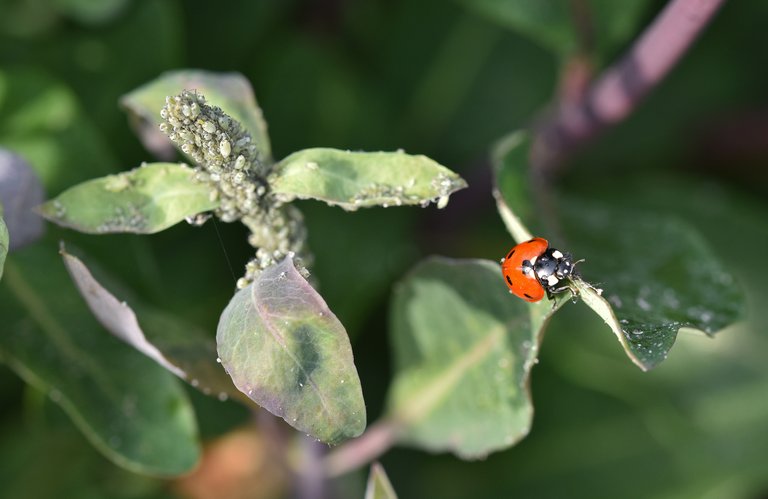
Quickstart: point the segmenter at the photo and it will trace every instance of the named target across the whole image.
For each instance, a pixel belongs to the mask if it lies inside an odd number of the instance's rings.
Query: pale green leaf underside
[[[372,464],[367,484],[364,499],[397,499],[397,496],[392,486],[384,469],[380,463],[376,462]]]
[[[121,105],[130,112],[156,127],[161,123],[160,112],[164,106],[166,97],[180,94],[184,90],[195,90],[204,96],[209,104],[220,107],[224,112],[239,122],[249,132],[261,155],[259,159],[267,163],[271,161],[271,151],[267,128],[262,112],[256,100],[251,86],[247,79],[238,73],[217,73],[199,70],[187,70],[170,71],[127,94],[121,98]]]
[[[466,183],[455,173],[423,155],[409,155],[402,152],[355,152],[324,148],[314,148],[295,152],[279,162],[270,178],[271,191],[281,200],[288,201],[295,199],[315,199],[350,210],[362,207],[424,204],[434,200],[440,204],[447,202],[448,196],[457,190],[466,187]]]
[[[478,458],[513,444],[526,435],[530,427],[532,411],[528,388],[530,370],[536,359],[540,337],[547,319],[557,306],[547,301],[529,305],[509,294],[497,263],[481,260],[455,260],[433,257],[418,265],[395,290],[391,316],[391,335],[395,358],[395,375],[389,399],[389,415],[404,428],[400,436],[403,441],[434,451],[449,450],[464,458]]]
[[[195,466],[200,452],[193,410],[182,388],[174,376],[144,356],[106,334],[94,319],[73,287],[56,253],[35,247],[14,253],[13,261],[9,261],[0,291],[0,355],[26,381],[46,393],[65,410],[94,446],[117,464],[138,473],[172,476],[187,472]]]
[[[204,393],[215,395],[222,399],[232,397],[240,398],[242,394],[236,390],[229,378],[215,361],[217,355],[214,341],[195,328],[181,323],[177,319],[139,304],[138,309],[142,318],[142,326],[132,308],[124,301],[120,301],[98,282],[80,259],[68,253],[63,248],[60,252],[64,260],[65,266],[91,311],[104,328],[117,337]]]
[[[147,234],[159,232],[191,216],[216,208],[219,203],[211,200],[211,187],[194,180],[194,170],[182,164],[170,163],[149,163],[129,171],[84,182],[68,189],[55,198],[46,202],[39,208],[39,212],[50,221],[85,233],[130,233]]]
[[[236,387],[260,405],[298,429],[322,441],[332,444],[361,434],[366,424],[366,411],[359,378],[354,365],[351,347],[345,329],[320,296],[297,271],[290,257],[263,271],[253,283],[237,292],[223,312],[217,330],[217,345],[222,364],[231,377]]]

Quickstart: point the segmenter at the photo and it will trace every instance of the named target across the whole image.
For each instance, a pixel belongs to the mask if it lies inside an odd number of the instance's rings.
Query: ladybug
[[[545,295],[545,291],[550,294],[554,294],[567,290],[569,286],[560,286],[561,282],[573,275],[575,265],[570,254],[561,251],[551,247],[546,239],[536,237],[517,245],[510,250],[506,257],[501,260],[503,275],[511,293],[529,302],[539,302]]]

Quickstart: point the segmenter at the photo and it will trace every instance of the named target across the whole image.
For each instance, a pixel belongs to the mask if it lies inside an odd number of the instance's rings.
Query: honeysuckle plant
[[[250,399],[296,428],[324,442],[333,443],[361,434],[366,426],[366,410],[349,340],[342,324],[307,280],[312,255],[306,244],[306,228],[300,210],[290,202],[296,199],[314,199],[352,211],[361,207],[446,204],[449,196],[466,185],[459,176],[425,156],[408,155],[404,151],[367,153],[321,148],[301,150],[277,162],[272,159],[265,124],[248,83],[238,74],[217,74],[198,71],[171,72],[125,96],[122,102],[146,138],[158,128],[190,163],[146,163],[135,169],[78,184],[43,204],[38,211],[51,222],[86,233],[156,233],[184,220],[198,226],[213,216],[223,222],[240,222],[249,229],[248,243],[256,250],[237,283],[237,291],[221,316],[217,330],[216,355],[203,339],[187,339],[183,351],[164,332],[144,334],[134,314],[97,283],[80,259],[62,250],[66,265],[94,314],[106,328],[194,386],[223,399],[231,396]],[[225,369],[239,393],[220,379]]]
[[[534,417],[529,384],[547,326],[570,302],[587,305],[608,326],[633,364],[646,371],[665,361],[681,328],[713,335],[744,316],[744,297],[729,268],[716,257],[697,230],[677,218],[631,206],[632,193],[623,193],[630,206],[604,205],[585,195],[554,196],[549,178],[567,153],[547,143],[547,127],[517,131],[502,139],[493,150],[494,197],[513,244],[541,234],[584,260],[570,292],[531,305],[508,295],[497,261],[432,256],[417,264],[395,287],[390,305],[389,333],[394,362],[388,395],[381,418],[367,427],[367,411],[347,332],[309,280],[314,256],[306,243],[308,228],[294,200],[312,199],[350,211],[368,207],[446,205],[451,194],[466,185],[458,175],[428,158],[402,152],[359,152],[313,147],[274,160],[265,122],[248,82],[239,75],[186,70],[168,73],[124,96],[121,102],[146,147],[164,160],[74,185],[40,206],[37,211],[53,223],[91,234],[153,234],[185,221],[197,227],[212,219],[245,225],[253,251],[218,322],[216,337],[131,295],[95,265],[88,267],[76,246],[58,246],[59,256],[36,245],[3,262],[19,233],[0,211],[0,303],[13,303],[21,311],[7,316],[9,335],[0,335],[1,359],[60,404],[96,447],[122,467],[150,475],[175,476],[189,471],[201,455],[194,412],[177,379],[209,395],[264,408],[302,432],[331,445],[346,441],[322,457],[322,480],[366,465],[397,443],[474,460],[513,445],[528,434]],[[565,3],[550,23],[519,2],[472,5],[510,25],[536,28],[546,46],[567,52],[574,46],[570,36],[549,35],[551,27],[569,23]],[[564,103],[563,114],[548,118],[557,135],[578,142],[606,123],[595,123],[581,134],[568,129],[567,117],[585,115],[602,96],[600,79],[581,101]],[[365,497],[396,497],[382,466],[373,464]],[[36,293],[75,286],[83,299],[70,293]],[[559,206],[546,203],[548,197],[558,197]],[[186,162],[173,162],[177,150]],[[100,334],[106,328],[115,338]]]

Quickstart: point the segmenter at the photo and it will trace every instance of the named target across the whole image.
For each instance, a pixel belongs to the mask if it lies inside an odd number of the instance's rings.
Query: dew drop
[[[222,392],[218,394],[218,400],[223,402],[227,400],[228,399],[228,395],[226,393]]]
[[[217,357],[216,362],[220,364],[221,364],[222,361],[220,357]]]

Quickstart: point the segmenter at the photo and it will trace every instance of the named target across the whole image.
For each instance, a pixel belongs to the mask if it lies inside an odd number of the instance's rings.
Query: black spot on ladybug
[[[513,284],[509,276],[507,274],[506,279],[510,286],[513,286]]]
[[[533,297],[526,293],[524,293],[524,296],[530,299],[533,299]]]
[[[509,253],[506,258],[508,259],[511,258],[515,251],[514,247]]]

